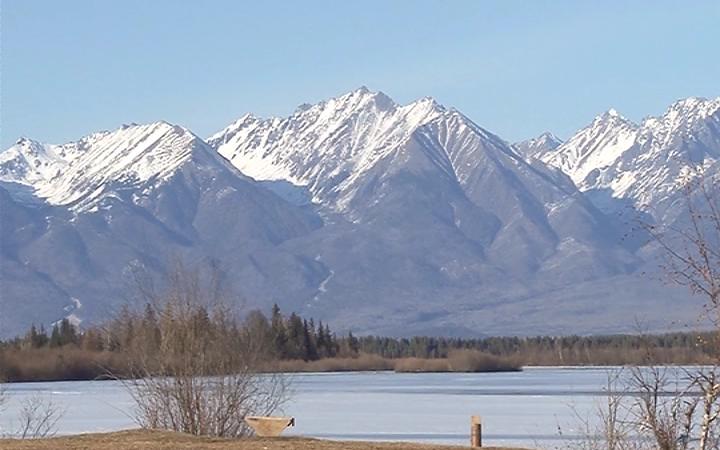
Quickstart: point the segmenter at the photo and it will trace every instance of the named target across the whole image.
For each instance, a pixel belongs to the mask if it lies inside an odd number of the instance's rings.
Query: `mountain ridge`
[[[0,200],[4,210],[0,264],[11,286],[0,307],[16,323],[53,323],[69,306],[74,317],[95,322],[121,303],[128,267],[143,267],[158,276],[174,254],[197,261],[218,261],[243,299],[236,306],[266,308],[272,304],[335,323],[338,329],[361,333],[402,334],[529,334],[631,331],[636,322],[628,310],[642,311],[653,330],[671,326],[666,319],[689,320],[695,313],[683,304],[688,294],[662,286],[642,274],[657,271],[644,238],[625,239],[626,226],[597,193],[618,175],[603,165],[636,151],[624,162],[642,160],[641,145],[671,147],[704,155],[716,152],[715,106],[699,98],[672,105],[650,133],[610,110],[564,142],[549,133],[512,145],[462,114],[427,97],[401,106],[385,94],[362,87],[338,97],[298,108],[287,117],[260,118],[247,113],[204,141],[187,129],[161,121],[92,134],[75,142],[56,146],[23,139],[0,155]],[[604,184],[591,184],[588,175],[600,165]],[[23,309],[12,305],[23,296],[33,297]],[[647,307],[662,292],[656,308]]]
[[[666,215],[676,215],[677,211],[668,211],[682,189],[682,174],[697,168],[715,165],[720,155],[720,98],[710,99],[699,97],[691,97],[673,102],[660,116],[649,116],[637,124],[624,118],[618,114],[597,116],[593,122],[576,133],[561,145],[539,156],[545,163],[558,167],[570,176],[582,191],[588,193],[600,207],[612,211],[615,200],[626,200],[639,209],[650,212],[658,222],[667,221]]]

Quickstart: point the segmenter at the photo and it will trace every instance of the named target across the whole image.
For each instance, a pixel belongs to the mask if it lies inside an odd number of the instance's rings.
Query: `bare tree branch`
[[[21,402],[19,417],[20,423],[16,435],[21,439],[31,439],[53,437],[57,431],[57,423],[64,414],[64,410],[59,407],[50,399],[44,398],[40,396],[34,396],[26,399]]]

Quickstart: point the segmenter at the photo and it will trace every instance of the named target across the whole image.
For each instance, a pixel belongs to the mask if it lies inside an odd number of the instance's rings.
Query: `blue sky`
[[[20,135],[58,144],[100,129],[112,129],[124,123],[163,119],[189,127],[201,136],[210,135],[247,111],[262,115],[289,115],[298,104],[318,101],[366,85],[404,103],[430,95],[445,105],[456,107],[482,126],[511,141],[526,138],[550,130],[563,138],[612,106],[631,119],[659,113],[675,99],[692,96],[720,97],[720,1],[703,1],[480,1],[242,1],[138,0],[108,1],[4,0],[1,13],[2,149],[10,146]]]

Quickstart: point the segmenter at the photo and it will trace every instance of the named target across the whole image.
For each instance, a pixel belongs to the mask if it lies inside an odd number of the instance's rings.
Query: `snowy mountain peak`
[[[36,140],[31,139],[26,137],[20,137],[16,142],[11,148],[14,148],[25,153],[29,155],[36,156],[47,152],[42,143]]]
[[[22,137],[11,147],[0,153],[0,181],[24,184],[31,184],[51,178],[56,175],[66,164],[68,159],[74,156],[76,152],[69,148],[44,144],[38,141]]]
[[[715,99],[710,100],[700,97],[691,97],[679,100],[670,105],[663,115],[659,117],[650,117],[646,119],[643,124],[645,128],[655,128],[662,131],[666,134],[678,131],[685,132],[712,117],[716,115],[716,120],[720,119],[720,97]]]
[[[245,116],[209,138],[207,142],[242,172],[260,180],[284,180],[297,185],[306,186],[317,200],[331,196],[336,197],[362,175],[404,144],[418,128],[449,112],[431,98],[427,97],[405,105],[399,105],[382,92],[371,92],[366,86],[342,95],[310,106],[299,108],[291,116],[284,118],[255,119]]]
[[[672,104],[669,107],[665,114],[669,114],[672,112],[681,113],[693,113],[702,116],[709,116],[717,112],[720,108],[720,97],[713,99],[709,99],[702,97],[689,97],[687,98],[678,100]]]
[[[552,132],[546,131],[537,137],[537,139],[543,142],[545,142],[555,144],[561,144],[562,140],[553,134]]]
[[[363,85],[356,89],[349,92],[336,97],[330,100],[337,100],[341,102],[347,99],[353,99],[363,101],[373,101],[377,100],[384,101],[388,101],[394,105],[395,104],[390,97],[381,91],[374,91]]]
[[[638,126],[622,116],[613,108],[601,115],[596,117],[591,124],[580,130],[568,140],[543,154],[538,152],[535,156],[547,163],[560,169],[571,177],[578,186],[583,186],[584,181],[595,169],[606,166],[616,159],[631,146],[637,136]]]
[[[18,145],[32,145],[33,142],[38,142],[23,136],[17,140],[15,144]]]
[[[555,149],[562,144],[563,141],[550,132],[545,132],[537,137],[514,143],[512,146],[518,153],[526,157],[533,158],[537,158]]]
[[[591,126],[598,126],[598,124],[601,124],[613,126],[619,124],[624,124],[635,127],[638,125],[633,122],[622,115],[614,108],[610,108],[602,114],[595,117]]]
[[[388,96],[384,93],[380,91],[375,92],[369,90],[366,86],[361,86],[360,88],[338,97],[329,100],[328,102],[332,107],[345,109],[349,108],[354,109],[356,108],[369,107],[382,111],[394,110],[398,105]]]
[[[612,108],[611,108],[605,112],[604,115],[607,116],[612,117],[616,117],[620,116],[620,115],[616,109]]]
[[[340,97],[353,96],[362,96],[370,94],[372,94],[372,92],[366,85],[362,85],[357,88],[352,90],[347,93],[341,95]]]

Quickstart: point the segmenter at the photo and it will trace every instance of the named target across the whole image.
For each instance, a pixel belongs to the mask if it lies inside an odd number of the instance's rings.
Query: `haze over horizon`
[[[590,121],[599,112],[614,108],[631,120],[662,113],[667,105],[682,97],[719,97],[720,61],[712,56],[720,5],[709,0],[684,4],[657,2],[578,4],[571,2],[456,2],[451,9],[429,2],[367,2],[361,5],[315,2],[310,5],[213,3],[213,9],[205,5],[131,1],[116,6],[81,0],[68,5],[47,1],[2,3],[2,150],[23,136],[51,143],[64,143],[100,129],[113,129],[124,123],[164,120],[183,125],[204,137],[247,111],[262,116],[287,116],[301,103],[313,103],[366,85],[404,104],[428,95],[463,112],[475,122],[512,142],[550,131],[563,139]]]

